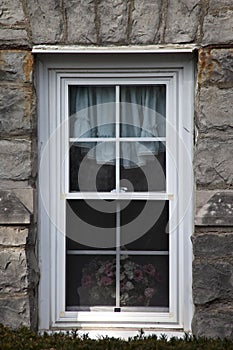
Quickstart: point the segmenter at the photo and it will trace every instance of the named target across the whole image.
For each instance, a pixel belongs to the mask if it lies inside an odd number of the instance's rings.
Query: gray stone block
[[[156,35],[158,32],[162,14],[161,12],[162,0],[157,1],[145,0],[144,1],[136,0],[133,7],[132,12],[131,18],[132,22],[131,28],[130,41],[133,44],[151,44],[156,42]]]
[[[23,249],[17,249],[17,250],[8,248],[10,249],[4,249],[0,250],[0,266],[1,272],[0,289],[0,293],[3,294],[22,292],[26,292],[29,287],[27,262],[25,250]]]
[[[0,296],[0,323],[13,328],[17,328],[21,326],[25,326],[29,327],[31,326],[30,317],[30,303],[29,296],[27,295],[12,295],[10,298],[8,294],[8,296]]]
[[[0,140],[0,179],[23,180],[29,179],[31,172],[31,141],[24,139],[16,139],[12,140]]]
[[[5,26],[3,25],[10,26],[15,25],[19,26],[21,25],[25,26],[25,18],[23,9],[22,4],[22,2],[18,0],[1,0],[0,9],[0,26]]]
[[[87,44],[89,45],[97,43],[96,22],[96,15],[95,0],[81,0],[77,2],[76,0],[65,0],[64,5],[66,10],[67,24],[67,30],[68,42],[72,44]]]
[[[127,39],[127,25],[128,21],[127,12],[127,1],[121,0],[113,0],[109,2],[104,0],[100,0],[98,3],[99,30],[99,41],[102,43],[115,43],[122,44],[126,43]]]
[[[233,191],[219,191],[214,194],[200,207],[196,214],[195,221],[195,225],[206,226],[233,226]]]
[[[5,47],[9,48],[14,47],[30,47],[29,39],[28,38],[28,34],[26,30],[25,29],[7,28],[5,27],[1,28],[0,26],[0,46],[5,48]]]
[[[14,194],[9,191],[6,191],[0,190],[0,224],[29,224],[31,221],[31,214],[24,206],[21,202]]]
[[[218,138],[218,133],[210,138],[199,138],[197,144],[195,154],[195,168],[196,184],[203,187],[207,187],[211,189],[218,188],[229,188],[233,183],[233,168],[232,155],[233,141],[231,137],[227,138],[227,135],[225,135],[226,140],[222,140]]]
[[[196,308],[196,309],[192,323],[192,331],[195,336],[200,337],[200,336],[210,338],[228,338],[233,339],[233,330],[232,326],[233,312],[232,303],[227,305],[221,304],[217,307],[215,306],[212,308]]]
[[[32,93],[31,89],[20,87],[14,86],[4,85],[0,87],[0,133],[7,134],[11,133],[16,134],[24,134],[28,130],[32,129],[32,123],[34,104],[34,96]]]
[[[199,59],[198,74],[198,78],[199,86],[204,87],[202,86],[207,86],[212,85],[220,89],[224,89],[233,88],[233,49],[227,48],[229,49],[203,49],[199,50]]]
[[[233,38],[232,34],[233,30],[233,12],[232,1],[228,0],[211,0],[208,7],[208,14],[204,17],[203,30],[203,34],[202,45],[221,44],[229,44],[233,43]]]
[[[27,0],[27,9],[29,16],[30,25],[32,33],[32,40],[33,44],[55,44],[61,42],[64,34],[64,29],[65,21],[63,17],[62,0],[49,0],[51,1],[43,0]]]
[[[233,233],[225,233],[210,232],[206,233],[197,233],[192,237],[193,247],[193,252],[195,257],[216,258],[220,258],[233,257],[233,249],[232,251],[233,243]]]
[[[3,50],[1,50],[0,53],[1,60],[0,61],[0,77],[1,81],[23,82],[25,81],[25,77],[24,70],[23,71],[25,53],[24,51],[18,52]]]
[[[211,260],[207,261],[200,261],[194,260],[193,267],[193,299],[195,305],[201,305],[215,301],[226,300],[233,300],[233,264],[223,261],[215,261]]]
[[[173,0],[168,2],[167,14],[166,23],[166,27],[164,41],[167,43],[183,43],[194,42],[196,37],[199,25],[200,4],[199,0]]]
[[[29,230],[25,228],[13,227],[5,226],[0,226],[0,245],[5,246],[18,247],[24,245],[28,242]]]
[[[220,89],[214,86],[208,86],[210,87],[201,88],[199,95],[199,99],[197,102],[198,124],[199,131],[206,132],[210,129],[225,130],[233,127],[233,120],[232,116],[233,104],[233,88],[229,89]]]

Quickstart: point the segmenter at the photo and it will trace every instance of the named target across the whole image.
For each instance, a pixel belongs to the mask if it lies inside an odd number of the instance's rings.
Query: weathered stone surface
[[[232,304],[226,305],[221,305],[221,303],[218,307],[214,306],[214,308],[197,308],[195,312],[192,324],[192,330],[194,335],[198,337],[201,336],[209,338],[223,338],[227,337],[228,338],[233,339],[233,330],[232,326],[233,312]]]
[[[0,50],[0,77],[1,81],[6,81],[23,82],[25,81],[25,77],[23,67],[23,62],[25,55],[25,51],[18,52],[14,51],[12,51]]]
[[[4,28],[0,28],[0,46],[9,48],[12,47],[28,47],[30,46],[28,38],[28,34],[26,30],[24,29],[8,28],[2,27]]]
[[[30,88],[26,88],[13,86],[4,85],[0,87],[0,133],[9,134],[9,133],[18,134],[24,134],[26,130],[32,129],[32,125],[33,113],[35,98],[33,93]]]
[[[217,137],[209,138],[202,138],[204,137],[198,139],[198,142],[196,147],[195,162],[195,169],[196,181],[197,185],[204,186],[211,188],[228,188],[232,185],[233,181],[233,167],[232,156],[233,140],[229,138],[225,140],[218,139]]]
[[[0,289],[0,295],[4,295],[16,293],[25,293],[28,291],[34,290],[38,283],[39,275],[38,263],[37,263],[35,255],[31,248],[20,247],[9,248],[11,247],[2,247],[0,250],[0,268],[1,272]]]
[[[96,22],[95,5],[95,0],[81,0],[77,2],[76,0],[65,0],[64,5],[66,10],[67,26],[67,32],[68,42],[74,44],[76,43],[81,44],[89,44],[89,45],[97,43]]]
[[[6,249],[0,250],[0,268],[1,272],[0,289],[0,293],[3,294],[19,292],[25,292],[29,287],[27,262],[26,259],[26,254],[24,249],[18,249],[16,250],[8,248],[10,249]]]
[[[206,233],[197,233],[192,237],[193,247],[193,252],[195,257],[215,258],[219,258],[232,257],[233,253],[232,246],[233,248],[233,232],[229,233],[225,233],[211,232]]]
[[[167,14],[166,27],[164,41],[167,43],[180,43],[191,42],[195,41],[196,34],[197,34],[199,24],[200,4],[200,0],[173,0],[168,2]]]
[[[6,296],[4,297],[0,296],[0,322],[13,328],[17,328],[21,326],[25,326],[29,327],[31,326],[30,317],[30,305],[29,296],[27,295],[20,295],[18,296],[10,296],[12,297]]]
[[[193,294],[194,304],[200,305],[212,302],[216,300],[233,300],[233,265],[227,262],[219,261],[198,261],[194,260],[193,267]]]
[[[31,216],[30,212],[29,212],[15,195],[9,191],[6,191],[0,190],[0,224],[29,224],[31,220]]]
[[[156,39],[156,35],[159,29],[160,22],[162,14],[161,11],[161,7],[162,3],[161,0],[153,2],[149,0],[142,1],[136,0],[133,5],[131,18],[132,22],[131,28],[130,41],[133,44],[150,44],[154,43]]]
[[[196,214],[195,221],[195,225],[208,226],[233,226],[233,191],[220,191],[222,192],[217,192],[212,196],[208,200],[208,201],[201,206]]]
[[[5,226],[0,226],[0,245],[4,246],[8,246],[17,247],[22,245],[26,245],[27,241],[28,243],[29,230],[26,228],[13,227]]]
[[[233,49],[204,49],[199,49],[198,74],[198,82],[200,87],[212,85],[216,86],[221,89],[226,88],[224,89],[233,88]]]
[[[203,28],[203,34],[202,45],[220,44],[225,43],[223,44],[228,44],[233,43],[233,38],[232,34],[233,30],[233,20],[232,22],[233,14],[233,10],[232,1],[228,0],[224,1],[218,0],[210,0],[208,8],[208,12],[204,19]]]
[[[29,140],[21,139],[16,139],[12,140],[0,140],[0,179],[5,179],[24,180],[29,178],[31,173],[31,143]]]
[[[25,25],[25,18],[21,1],[17,0],[1,0],[0,9],[0,26],[5,25],[9,26],[16,25]]]
[[[43,0],[27,0],[27,9],[29,14],[29,18],[32,34],[32,40],[33,44],[44,44],[49,43],[53,44],[61,42],[63,35],[65,21],[63,17],[62,0],[49,0],[51,1]]]
[[[121,0],[114,0],[107,2],[104,0],[100,0],[98,3],[99,28],[99,41],[102,43],[113,43],[124,44],[127,39],[127,1]]]
[[[233,104],[233,88],[229,89],[220,89],[211,85],[210,87],[203,88],[200,90],[199,99],[197,103],[198,125],[199,131],[203,132],[207,132],[208,129],[212,129],[225,130],[233,127],[233,120],[232,116]]]

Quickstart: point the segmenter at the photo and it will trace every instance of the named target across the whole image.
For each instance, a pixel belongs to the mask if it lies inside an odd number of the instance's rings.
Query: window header
[[[33,47],[32,52],[35,53],[46,53],[44,54],[53,53],[112,53],[171,53],[191,53],[197,49],[198,49],[198,46],[194,44],[185,44],[181,45],[177,44],[172,44],[168,45],[158,45],[136,46],[90,46],[68,45],[37,45]]]

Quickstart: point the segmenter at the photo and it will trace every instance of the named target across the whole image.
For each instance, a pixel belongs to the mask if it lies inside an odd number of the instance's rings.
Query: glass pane
[[[169,201],[131,201],[130,204],[121,211],[121,241],[122,249],[127,250],[150,251],[169,251],[169,245],[168,223],[169,217]],[[120,204],[124,206],[124,201]]]
[[[121,86],[120,100],[121,102],[121,116],[120,137],[165,137],[166,131],[166,85],[146,86],[139,85],[141,86]]]
[[[112,142],[104,142],[100,143],[90,142],[75,142],[70,145],[70,191],[79,191],[94,192],[99,191],[108,192],[116,187],[115,182],[115,144]]]
[[[169,257],[167,256],[125,256],[121,256],[120,291],[120,298],[121,306],[144,306],[165,307],[169,307]]]
[[[115,256],[101,256],[91,255],[87,256],[73,255],[67,255],[66,260],[66,307],[86,308],[93,306],[115,306],[116,292],[115,269]]]
[[[131,192],[146,191],[165,191],[166,187],[166,148],[164,143],[160,142],[121,142],[120,152],[121,162],[120,174],[121,186]]]
[[[66,236],[69,240],[67,242],[67,249],[86,249],[90,250],[92,249],[115,248],[116,242],[116,229],[115,231],[116,219],[115,201],[95,200],[67,200],[66,211]]]
[[[71,86],[69,90],[70,121],[70,137],[115,137],[115,87],[111,86]]]

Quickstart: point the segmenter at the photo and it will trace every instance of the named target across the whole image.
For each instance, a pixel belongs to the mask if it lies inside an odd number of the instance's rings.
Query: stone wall
[[[233,231],[232,209],[233,203],[232,189],[233,173],[232,151],[233,103],[233,0],[42,0],[2,0],[0,7],[0,95],[0,185],[1,191],[0,226],[0,260],[2,275],[0,293],[0,314],[3,322],[16,327],[20,324],[36,327],[38,269],[36,259],[36,209],[34,204],[36,191],[37,159],[36,130],[37,126],[36,107],[36,95],[34,87],[34,58],[30,51],[34,44],[118,45],[181,44],[194,43],[200,46],[198,53],[198,78],[195,99],[195,157],[194,161],[196,190],[196,227],[193,237],[194,260],[193,265],[193,293],[195,308],[193,323],[193,332],[197,335],[232,337],[233,303],[232,285],[233,265],[232,243]]]

